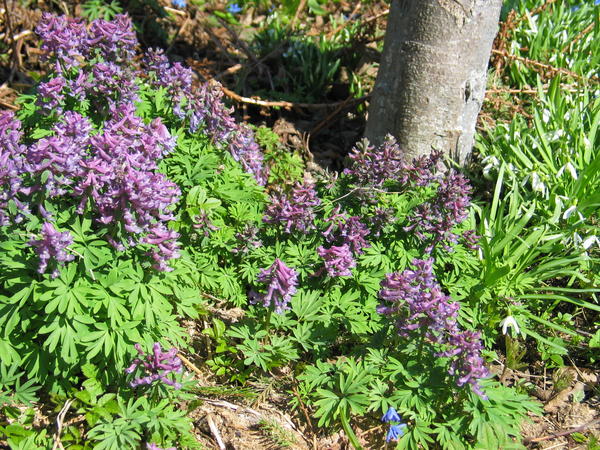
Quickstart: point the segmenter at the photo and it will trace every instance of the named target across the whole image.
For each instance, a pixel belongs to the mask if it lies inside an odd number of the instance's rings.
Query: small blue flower
[[[174,7],[180,9],[184,9],[186,6],[186,0],[172,0],[172,2],[171,2]]]
[[[236,14],[242,11],[242,9],[237,3],[233,3],[229,5],[228,4],[227,11],[232,14]]]
[[[393,407],[389,407],[389,408],[386,413],[382,416],[381,421],[387,423],[394,421],[392,422],[401,422],[401,419],[397,412]]]
[[[396,425],[391,425],[388,432],[386,436],[386,442],[390,442],[391,440],[396,441],[401,437],[404,435],[407,425],[405,424],[400,424]]]
[[[581,7],[581,5],[579,5],[571,8],[571,11],[574,12],[578,11]],[[595,0],[594,2],[594,6],[599,6],[600,4],[600,0]]]

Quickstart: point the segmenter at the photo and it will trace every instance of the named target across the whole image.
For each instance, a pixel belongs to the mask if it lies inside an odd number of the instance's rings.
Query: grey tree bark
[[[430,153],[434,149],[442,150],[461,163],[465,162],[472,149],[476,122],[485,94],[487,68],[492,45],[497,31],[502,0],[392,0],[381,62],[371,101],[365,135],[372,143],[379,144],[388,133],[395,137],[408,158]]]

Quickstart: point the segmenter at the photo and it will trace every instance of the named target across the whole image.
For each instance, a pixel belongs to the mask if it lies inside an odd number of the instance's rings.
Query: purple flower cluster
[[[468,216],[468,209],[470,205],[470,199],[471,187],[465,177],[455,172],[451,171],[441,180],[435,196],[430,200],[418,206],[413,214],[408,219],[410,224],[403,229],[407,231],[413,231],[417,237],[429,243],[424,252],[431,253],[433,249],[438,243],[442,243],[446,250],[451,250],[449,243],[458,243],[458,235],[452,231],[455,226],[463,222]],[[473,239],[469,235],[466,239]]]
[[[268,170],[263,164],[263,156],[251,130],[247,125],[236,123],[232,114],[233,110],[226,107],[222,99],[223,93],[218,83],[212,82],[201,84],[195,89],[192,88],[192,71],[176,62],[171,66],[166,56],[159,50],[150,50],[145,59],[149,80],[154,86],[166,88],[173,100],[174,106],[174,114],[182,120],[188,119],[190,124],[190,131],[195,132],[199,129],[211,136],[214,143],[224,143],[235,160],[239,162],[246,171],[253,174],[260,186],[266,184],[268,176]]]
[[[42,225],[41,234],[41,239],[37,240],[32,239],[29,243],[35,250],[39,257],[40,261],[38,271],[40,273],[44,273],[51,261],[61,264],[73,260],[74,256],[66,251],[67,248],[73,241],[72,237],[68,231],[60,232],[51,224],[46,222]],[[51,274],[54,279],[60,274],[56,267]]]
[[[21,123],[15,119],[13,112],[5,111],[0,111],[0,226],[6,226],[11,223],[10,216],[8,209],[11,202],[15,204],[17,213],[13,220],[14,222],[18,223],[22,221],[25,215],[29,210],[29,206],[19,200],[18,194],[24,190],[23,181],[21,175],[26,171],[26,147],[20,143],[22,135],[21,129]]]
[[[53,63],[54,71],[53,78],[40,84],[38,88],[38,103],[47,114],[53,111],[61,114],[67,97],[71,97],[80,102],[88,97],[96,110],[103,110],[105,104],[113,106],[123,102],[130,102],[138,100],[138,88],[135,81],[137,75],[131,63],[137,42],[130,17],[118,14],[112,21],[96,20],[91,23],[88,29],[83,21],[45,13],[36,30],[42,39],[43,58]]]
[[[261,302],[266,308],[273,307],[276,312],[280,313],[289,308],[288,304],[295,293],[298,282],[297,278],[297,274],[295,270],[287,266],[284,262],[277,258],[273,264],[268,269],[262,269],[257,278],[258,282],[263,283],[267,285],[267,292],[263,294],[251,293],[251,303]]]
[[[90,134],[92,127],[89,121],[78,113],[68,111],[63,115],[62,120],[54,126],[54,135],[40,140],[27,148],[28,172],[33,175],[46,174],[43,186],[36,186],[36,189],[42,188],[48,197],[56,197],[64,195],[70,190],[78,178],[84,177],[85,171],[83,164],[88,155],[87,148],[90,142]]]
[[[323,245],[316,250],[320,257],[324,259],[325,268],[330,276],[351,276],[350,269],[356,266],[354,256],[363,253],[363,248],[369,247],[370,245],[365,238],[370,232],[368,228],[363,224],[357,216],[352,216],[348,217],[346,213],[340,213],[339,206],[334,209],[329,217],[324,222],[330,226],[322,233],[326,240],[331,244],[335,243],[340,245],[333,245],[327,250]]]
[[[145,354],[139,344],[134,345],[140,357],[134,359],[130,367],[125,370],[125,373],[129,374],[133,373],[138,366],[142,367],[146,375],[135,379],[130,383],[132,387],[136,387],[140,385],[150,385],[158,380],[177,389],[181,388],[181,384],[171,380],[166,376],[172,373],[182,373],[182,364],[181,360],[177,355],[178,352],[176,348],[172,348],[167,352],[163,352],[159,343],[154,343],[152,353]]]
[[[134,57],[137,41],[131,20],[127,15],[117,15],[111,22],[100,19],[93,21],[88,29],[82,19],[76,19],[63,16],[58,16],[48,13],[44,13],[36,29],[43,41],[41,48],[44,60],[52,61],[57,73],[84,65],[85,61],[90,61],[96,58],[106,61],[112,61],[123,62]]]
[[[351,276],[352,274],[350,269],[356,266],[356,263],[349,245],[347,243],[340,246],[332,246],[327,249],[321,245],[317,250],[317,253],[324,261],[326,271],[331,277],[346,276]]]
[[[305,233],[315,228],[314,222],[315,216],[313,208],[320,204],[320,200],[318,197],[313,183],[306,181],[305,182],[296,184],[292,189],[290,193],[281,193],[273,195],[265,213],[264,222],[274,224],[280,223],[284,225],[285,232],[290,234],[293,230]]]
[[[433,258],[426,260],[413,260],[414,271],[408,269],[400,273],[388,274],[381,283],[380,298],[388,303],[380,306],[377,312],[394,318],[399,334],[404,337],[414,336],[415,330],[419,330],[429,342],[440,345],[444,350],[436,355],[451,358],[449,374],[458,376],[457,385],[461,386],[468,382],[479,396],[485,397],[478,383],[479,379],[488,375],[481,353],[482,348],[478,333],[460,330],[457,321],[459,303],[450,303],[450,298],[443,293],[433,272]]]
[[[0,195],[0,224],[9,224],[8,202],[13,200],[22,213],[28,210],[27,203],[35,201],[32,196],[41,191],[48,197],[70,197],[79,202],[78,212],[83,212],[89,201],[93,204],[97,222],[113,226],[122,225],[125,232],[129,234],[128,243],[133,245],[139,242],[151,245],[150,255],[155,263],[154,267],[160,270],[170,270],[165,261],[178,257],[177,233],[168,229],[167,223],[175,218],[171,210],[180,195],[178,187],[158,171],[157,162],[174,147],[175,141],[158,118],[146,126],[136,114],[132,103],[126,103],[112,108],[111,117],[105,124],[103,131],[92,136],[92,124],[78,113],[67,111],[53,129],[54,135],[39,140],[28,147],[19,144],[21,124],[9,114],[4,113],[0,117],[0,181],[3,188]],[[113,242],[116,248],[123,248],[123,244]]]
[[[327,230],[323,234],[327,241],[331,243],[338,241],[348,245],[354,254],[363,254],[363,248],[371,246],[365,238],[370,232],[368,228],[361,222],[359,216],[354,216],[348,217],[344,214],[335,211],[325,222],[330,224]],[[334,228],[336,232],[334,234]]]
[[[349,155],[351,162],[350,167],[344,170],[344,174],[354,177],[360,185],[380,187],[385,181],[394,179],[400,174],[404,167],[402,154],[395,140],[392,136],[388,135],[381,146],[377,149],[373,146],[365,139],[359,142]]]
[[[43,41],[42,47],[46,59],[54,63],[56,77],[40,85],[40,105],[48,112],[52,110],[60,112],[67,95],[81,100],[87,95],[98,110],[102,110],[102,104],[107,103],[111,107],[138,100],[138,87],[135,79],[145,77],[152,86],[166,88],[172,98],[174,114],[182,120],[189,120],[191,133],[200,129],[211,137],[214,143],[224,145],[245,170],[253,174],[260,185],[267,184],[268,170],[263,164],[263,155],[249,127],[235,122],[231,109],[226,107],[222,99],[222,91],[217,82],[201,84],[197,89],[192,89],[192,71],[178,63],[171,64],[162,50],[149,50],[144,59],[145,71],[139,69],[132,63],[137,42],[130,18],[125,15],[117,15],[112,21],[96,20],[91,23],[88,29],[81,20],[44,14],[37,30]],[[80,69],[76,78],[70,70],[76,67]]]
[[[106,122],[103,132],[91,137],[91,156],[82,163],[85,168],[85,175],[74,191],[81,199],[79,208],[82,212],[88,200],[92,200],[99,215],[98,220],[104,224],[113,224],[122,223],[125,231],[133,235],[145,235],[140,241],[152,245],[151,255],[155,262],[155,267],[160,270],[167,270],[166,260],[178,257],[177,242],[178,234],[168,229],[167,222],[175,219],[170,207],[178,201],[180,193],[179,188],[162,174],[158,172],[157,161],[173,149],[175,142],[159,118],[147,125],[136,115],[133,104],[127,103],[118,108],[113,107],[111,119]]]
[[[66,16],[58,16],[48,13],[44,13],[36,29],[37,34],[41,37],[43,41],[41,47],[43,60],[51,60],[55,65],[55,70],[60,73],[63,69],[67,70],[76,67],[80,66],[87,55],[89,50],[88,39],[88,34],[85,22],[80,18],[70,18]]]
[[[442,159],[443,153],[434,151],[430,155],[413,159],[411,163],[405,162],[403,154],[393,136],[387,135],[382,144],[377,148],[369,144],[368,140],[364,139],[353,149],[349,156],[351,162],[350,167],[344,170],[344,174],[351,176],[362,186],[382,187],[385,181],[389,180],[398,182],[404,185],[411,183],[418,186],[425,186],[438,179],[440,173],[443,169]]]
[[[241,232],[237,232],[235,236],[240,245],[232,250],[233,253],[240,253],[245,254],[252,250],[260,247],[263,245],[261,240],[259,239],[258,234],[259,230],[257,226],[249,224],[246,224],[244,228]]]

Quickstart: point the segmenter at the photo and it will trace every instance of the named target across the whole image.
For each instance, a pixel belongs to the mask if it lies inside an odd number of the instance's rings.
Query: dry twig
[[[542,63],[538,61],[532,60],[528,58],[510,54],[504,50],[499,50],[493,49],[492,53],[503,57],[509,59],[516,60],[532,67],[542,69],[549,71],[553,73],[561,73],[582,81],[593,81],[597,83],[600,82],[600,80],[597,76],[593,76],[588,79],[577,74],[573,72],[563,68],[558,68],[551,65]]]
[[[296,385],[292,385],[292,390],[295,396],[298,401],[298,403],[307,423],[308,428],[309,427],[313,442],[313,448],[317,450],[317,439],[310,416],[298,392]]]
[[[62,430],[65,416],[72,403],[74,402],[74,399],[68,399],[65,403],[60,411],[57,416],[56,421],[56,425],[57,429],[54,438],[54,442],[52,450],[59,448],[64,450],[64,447],[61,442],[60,437]]]
[[[226,447],[222,439],[219,431],[213,419],[211,414],[207,414],[206,418],[211,432],[217,443],[220,450],[226,450]]]
[[[524,440],[524,444],[528,444],[542,442],[548,440],[554,439],[560,437],[567,436],[571,434],[581,432],[587,430],[595,425],[600,423],[600,417],[587,423],[569,430],[566,430],[554,433],[544,436],[536,438],[527,438]]]
[[[290,23],[290,29],[293,29],[295,25],[303,11],[307,3],[307,0],[301,0],[292,19]]]
[[[341,102],[323,103],[305,103],[282,101],[268,101],[256,98],[243,97],[223,86],[219,86],[226,96],[238,102],[243,103],[266,107],[281,107],[287,109],[295,108],[318,109],[330,108],[339,106],[341,104],[353,105],[362,103],[368,99],[371,95],[366,95],[348,102],[347,99]]]
[[[560,52],[564,53],[571,49],[571,46],[578,42],[584,35],[588,33],[594,28],[595,25],[596,24],[592,23],[589,25],[583,30],[570,42],[565,46],[563,48]]]
[[[189,369],[193,371],[198,375],[202,375],[202,371],[189,360],[184,356],[180,353],[176,354],[186,366]]]

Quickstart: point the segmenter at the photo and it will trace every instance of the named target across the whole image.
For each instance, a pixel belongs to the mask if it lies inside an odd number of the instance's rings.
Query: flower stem
[[[271,320],[272,312],[271,308],[268,308],[265,318],[264,330],[268,332],[269,329],[271,324]]]
[[[417,352],[417,359],[420,363],[421,359],[424,345],[425,337],[425,332],[422,330],[420,335]]]
[[[357,437],[353,431],[350,425],[346,414],[346,410],[342,409],[340,412],[340,420],[343,428],[351,444],[355,450],[363,450],[363,448],[360,444]]]

